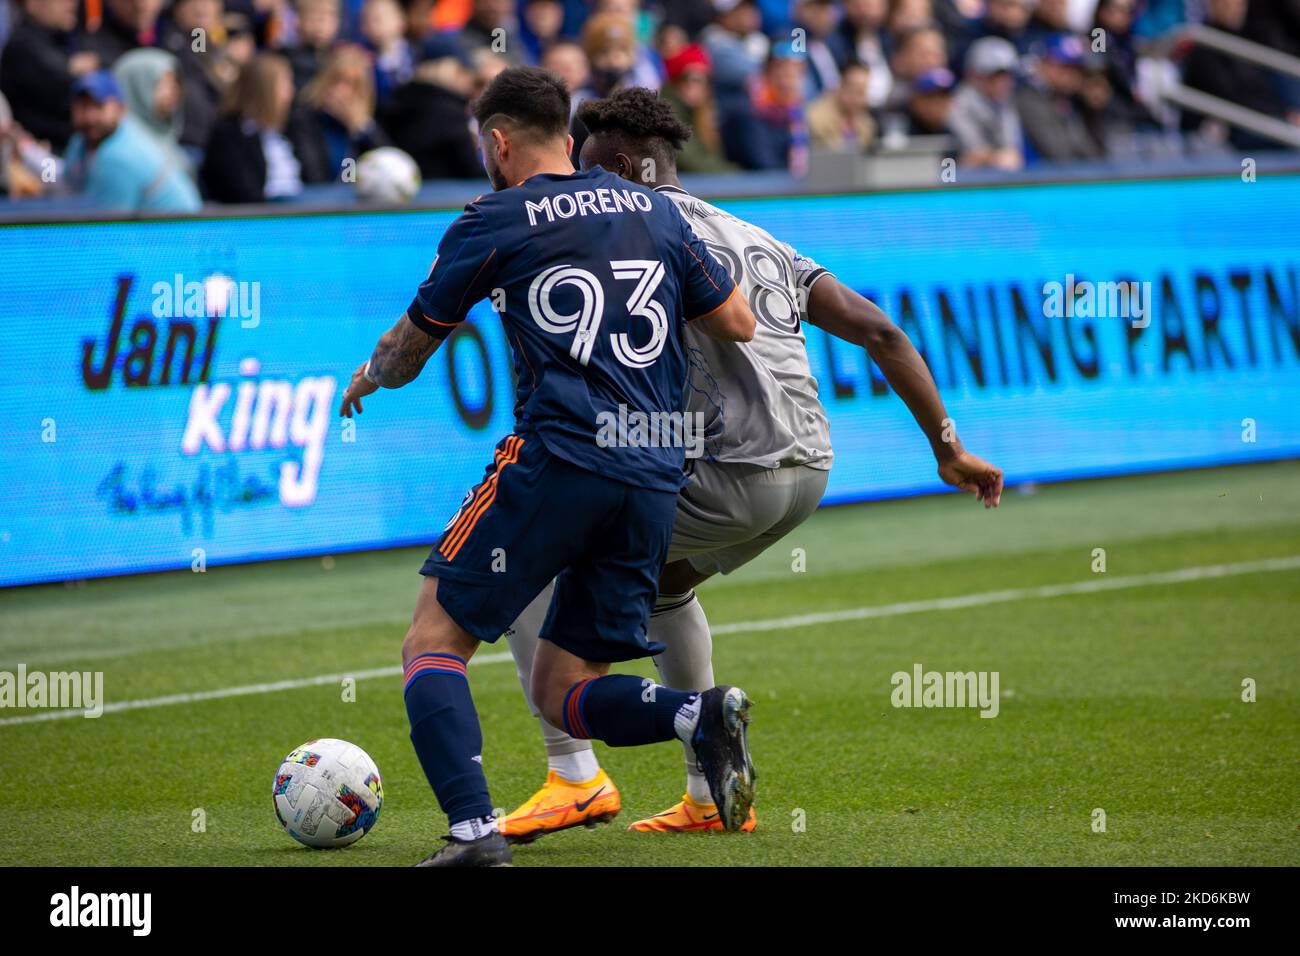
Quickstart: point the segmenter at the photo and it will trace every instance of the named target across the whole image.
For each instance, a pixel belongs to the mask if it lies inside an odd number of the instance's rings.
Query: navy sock
[[[564,729],[570,736],[581,739],[594,738],[613,746],[633,746],[676,739],[674,719],[681,706],[698,695],[694,692],[680,691],[649,683],[641,678],[630,675],[609,675],[576,683],[566,694],[564,709]]]
[[[493,815],[493,809],[481,763],[482,733],[468,685],[465,662],[454,654],[420,654],[405,666],[405,702],[411,726],[410,738],[426,776],[451,824]]]

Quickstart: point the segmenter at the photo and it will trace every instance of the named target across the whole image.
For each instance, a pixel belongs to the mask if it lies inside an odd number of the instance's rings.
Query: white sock
[[[553,583],[548,585],[520,615],[506,633],[506,638],[515,661],[518,678],[530,711],[538,720],[548,758],[549,769],[554,769],[564,778],[573,782],[583,782],[596,776],[600,768],[590,741],[573,738],[543,719],[532,700],[530,691],[532,666],[539,640],[539,635],[551,602],[554,587]]]
[[[678,710],[674,717],[674,730],[678,738],[682,740],[688,751],[693,754],[689,742],[698,726],[700,713],[700,695],[696,694],[689,698]]]
[[[686,594],[659,596],[649,626],[649,640],[666,644],[666,650],[655,658],[661,681],[670,688],[703,691],[715,685],[711,660],[712,643],[707,618],[695,594],[692,590]],[[687,777],[687,794],[698,803],[713,803],[705,777],[698,769],[695,753],[689,743],[690,733],[684,736],[679,729],[677,735],[683,739]],[[698,703],[694,712],[698,720]]]
[[[548,769],[554,771],[561,777],[569,782],[580,783],[592,780],[600,771],[600,766],[592,748],[561,754],[548,754]]]
[[[451,825],[450,830],[453,837],[459,840],[468,841],[479,839],[498,830],[496,819],[492,815],[459,822]]]

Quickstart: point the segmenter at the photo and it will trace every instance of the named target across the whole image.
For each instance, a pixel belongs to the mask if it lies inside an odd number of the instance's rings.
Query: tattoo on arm
[[[415,379],[420,373],[429,358],[440,345],[440,341],[417,328],[404,314],[392,328],[380,338],[370,358],[366,375],[369,380],[385,388],[398,388]]]

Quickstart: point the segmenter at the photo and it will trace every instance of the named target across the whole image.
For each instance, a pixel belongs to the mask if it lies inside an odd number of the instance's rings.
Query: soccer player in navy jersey
[[[675,442],[609,422],[682,421],[687,362],[683,337],[686,322],[723,341],[749,341],[756,330],[754,315],[728,275],[667,198],[598,168],[576,173],[570,161],[569,96],[561,80],[544,70],[516,67],[500,74],[474,105],[485,165],[495,191],[472,202],[445,233],[430,273],[407,311],[352,376],[340,413],[350,417],[369,393],[409,383],[477,300],[492,296],[511,342],[517,376],[516,430],[500,442],[483,480],[468,493],[420,571],[425,577],[403,648],[405,697],[414,749],[451,827],[447,842],[421,866],[505,865],[511,852],[497,828],[481,762],[481,732],[466,678],[466,664],[482,641],[493,642],[554,577],[555,591],[532,668],[532,697],[546,719],[576,738],[594,738],[616,747],[680,739],[692,744],[728,830],[742,826],[752,805],[754,772],[747,745],[748,698],[738,687],[715,687],[701,693],[671,690],[630,675],[608,675],[609,663],[650,656],[664,649],[646,639],[647,624],[667,550],[683,473],[685,428]]]

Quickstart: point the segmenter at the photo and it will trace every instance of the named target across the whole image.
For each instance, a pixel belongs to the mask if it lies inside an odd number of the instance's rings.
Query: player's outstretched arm
[[[694,324],[707,335],[718,340],[733,342],[747,342],[753,339],[756,328],[756,321],[752,311],[744,296],[736,289],[725,302],[713,312],[694,320]]]
[[[825,275],[814,283],[808,300],[807,321],[837,337],[865,348],[890,385],[906,404],[929,441],[938,464],[939,475],[946,483],[972,493],[988,507],[998,507],[1003,486],[1002,470],[965,450],[953,429],[935,382],[924,360],[903,331],[875,304],[846,286],[832,275]]]
[[[346,417],[362,412],[361,399],[381,387],[398,388],[417,378],[429,358],[443,341],[418,329],[405,313],[379,340],[369,360],[355,370],[343,398],[340,415]]]

